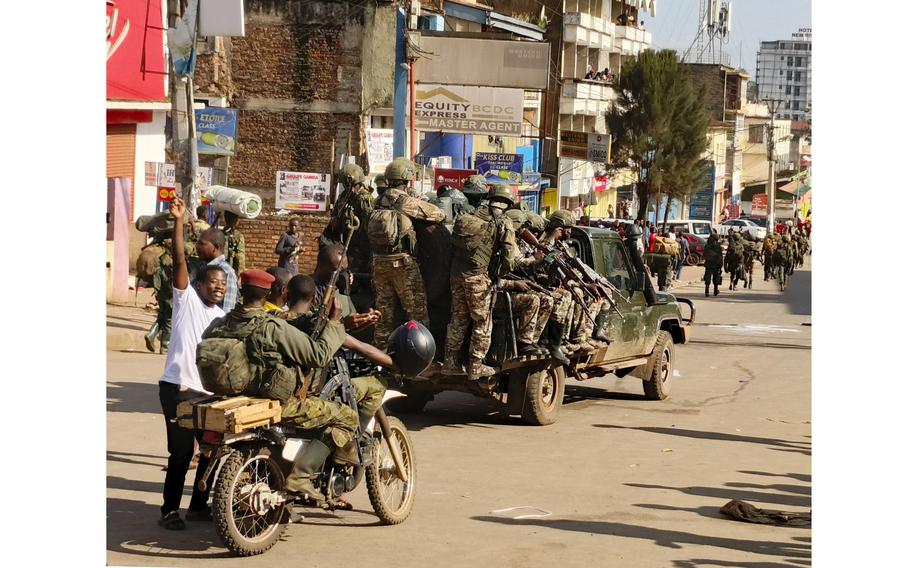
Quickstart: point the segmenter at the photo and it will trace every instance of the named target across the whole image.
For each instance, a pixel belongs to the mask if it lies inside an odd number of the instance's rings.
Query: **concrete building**
[[[758,85],[758,96],[760,100],[773,99],[783,101],[776,113],[784,119],[801,120],[811,120],[811,63],[812,51],[811,28],[805,28],[796,33],[788,40],[766,41],[761,42],[756,65],[756,81]]]

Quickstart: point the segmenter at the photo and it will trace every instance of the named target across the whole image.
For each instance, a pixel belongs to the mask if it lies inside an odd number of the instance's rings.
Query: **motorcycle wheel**
[[[217,534],[225,546],[234,554],[240,556],[249,556],[261,554],[271,548],[280,538],[287,526],[284,506],[265,508],[256,501],[265,491],[279,492],[284,489],[285,476],[267,448],[253,448],[233,451],[224,462],[213,490],[212,514]]]
[[[375,512],[383,524],[392,525],[401,523],[408,517],[413,507],[416,485],[416,464],[412,444],[406,427],[398,418],[387,416],[393,439],[388,441],[382,436],[380,428],[377,423],[378,442],[373,446],[374,455],[372,462],[366,469],[366,479],[369,498]],[[405,482],[398,477],[395,465],[388,444],[395,444],[399,451],[409,480]]]

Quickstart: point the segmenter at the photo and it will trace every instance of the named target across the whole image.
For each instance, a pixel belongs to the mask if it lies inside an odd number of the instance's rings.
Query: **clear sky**
[[[729,53],[734,67],[744,67],[754,78],[756,58],[760,42],[787,39],[800,28],[811,27],[810,0],[732,0],[732,32],[729,38],[729,43],[723,46],[723,50]],[[692,44],[698,30],[700,0],[659,0],[657,18],[644,15],[645,29],[652,33],[652,49],[670,48],[683,52]]]

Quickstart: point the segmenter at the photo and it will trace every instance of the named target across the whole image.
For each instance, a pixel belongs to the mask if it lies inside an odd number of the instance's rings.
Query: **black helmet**
[[[638,238],[642,236],[643,232],[640,226],[634,223],[626,223],[625,236],[627,238]]]
[[[410,320],[393,331],[389,338],[387,352],[398,367],[402,374],[413,377],[424,371],[434,359],[436,351],[435,341],[429,330],[422,324],[414,320]]]

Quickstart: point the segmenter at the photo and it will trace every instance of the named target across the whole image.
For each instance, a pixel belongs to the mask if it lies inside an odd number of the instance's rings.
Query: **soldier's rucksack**
[[[387,199],[383,198],[377,203],[377,207],[371,214],[367,226],[367,237],[373,252],[379,254],[391,254],[404,252],[413,253],[415,249],[413,245],[416,235],[410,218],[398,210],[398,204],[402,199],[406,199],[407,195],[403,194],[393,203],[389,204]]]
[[[680,247],[678,243],[674,239],[667,237],[656,237],[651,251],[656,254],[665,254],[673,256],[678,256]]]
[[[790,258],[789,252],[789,248],[785,246],[778,246],[774,251],[772,255],[772,259],[775,264],[783,264],[789,262]]]

